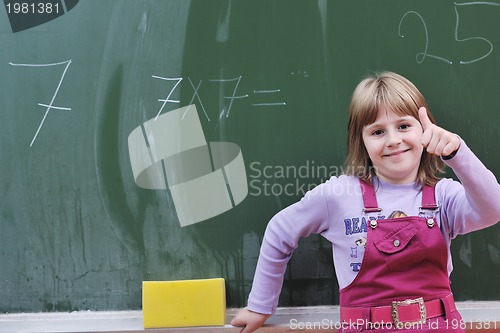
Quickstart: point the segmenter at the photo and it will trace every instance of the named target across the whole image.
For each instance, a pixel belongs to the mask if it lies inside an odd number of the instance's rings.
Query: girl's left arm
[[[463,234],[488,227],[495,224],[500,221],[500,186],[494,174],[489,170],[485,166],[461,139],[460,147],[452,158],[443,160],[454,172],[459,179],[460,183],[449,179],[445,179],[438,183],[437,192],[441,194],[442,206],[443,212],[447,218],[453,237],[459,234]]]
[[[448,224],[451,237],[487,227],[500,222],[500,186],[495,176],[473,153],[459,136],[440,127],[430,121],[426,110],[423,106],[419,111],[419,119],[423,128],[422,144],[428,153],[440,156],[447,165],[452,168],[461,183],[447,179],[440,181],[436,187],[441,206],[441,213]]]

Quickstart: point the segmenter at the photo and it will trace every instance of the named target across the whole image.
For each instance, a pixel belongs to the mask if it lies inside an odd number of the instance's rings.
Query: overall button
[[[435,224],[435,222],[433,218],[429,218],[428,220],[427,218],[427,224],[429,228],[432,228]]]
[[[377,221],[375,220],[371,220],[370,223],[371,228],[373,228],[373,229],[377,227]]]
[[[400,245],[400,240],[394,240],[393,244],[395,247],[399,247]]]

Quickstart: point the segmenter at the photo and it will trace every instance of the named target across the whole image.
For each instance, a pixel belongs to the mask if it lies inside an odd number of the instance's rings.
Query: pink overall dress
[[[366,247],[360,270],[352,283],[340,291],[340,315],[342,327],[340,332],[421,332],[465,332],[463,321],[455,306],[451,290],[447,267],[448,254],[447,247],[435,218],[437,208],[433,187],[424,186],[422,190],[422,205],[419,216],[411,216],[383,219],[379,219],[375,216],[369,216]],[[364,203],[364,213],[371,215],[382,210],[378,207],[373,185],[360,181]]]

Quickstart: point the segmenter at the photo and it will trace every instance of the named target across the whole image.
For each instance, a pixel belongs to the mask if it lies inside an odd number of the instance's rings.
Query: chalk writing
[[[287,104],[284,102],[276,102],[272,103],[253,103],[252,106],[284,106]],[[278,93],[282,90],[278,89],[275,89],[271,90],[254,90],[254,93],[257,94],[267,94]]]
[[[208,81],[213,82],[218,82],[220,83],[231,82],[235,81],[236,83],[233,91],[232,96],[224,96],[225,99],[229,99],[230,101],[229,105],[227,108],[227,112],[226,110],[226,106],[223,107],[220,114],[221,118],[225,113],[225,117],[228,118],[230,114],[232,105],[234,100],[237,99],[247,98],[248,96],[247,94],[236,96],[236,92],[241,81],[242,77],[243,76],[241,76],[231,79],[212,79]],[[221,87],[221,91],[224,91],[224,88],[222,84]]]
[[[253,90],[252,95],[239,92],[240,84],[243,78],[242,76],[225,79],[209,79],[205,82],[201,79],[195,84],[191,78],[187,77],[190,88],[194,91],[188,104],[193,104],[197,100],[207,120],[211,121],[206,108],[202,101],[200,90],[203,84],[215,83],[219,85],[219,89],[222,99],[229,102],[222,107],[218,112],[218,118],[228,118],[234,106],[234,101],[255,97],[263,99],[249,104],[253,107],[282,107],[287,105],[286,102],[278,100],[270,100],[270,96],[277,94],[281,95],[281,89],[261,89]],[[171,78],[152,75],[153,78],[169,81],[176,81],[165,99],[158,99],[162,104],[155,119],[160,115],[168,103],[180,103],[180,101],[171,97],[184,79],[183,78],[173,77]]]
[[[467,60],[459,60],[458,63],[463,65],[470,64],[483,60],[493,52],[493,43],[484,37],[476,36],[463,38],[459,37],[460,23],[461,23],[460,18],[459,7],[476,6],[500,6],[500,3],[481,1],[475,1],[477,2],[454,3],[454,8],[456,20],[455,24],[454,39],[457,42],[461,43],[471,41],[473,40],[480,41],[488,45],[486,52],[479,56],[479,57]],[[454,63],[452,61],[446,58],[428,53],[429,43],[429,35],[426,23],[422,15],[415,11],[409,11],[404,14],[400,20],[398,28],[398,35],[403,38],[405,37],[402,33],[402,26],[407,17],[411,15],[418,17],[423,27],[425,35],[425,45],[422,52],[418,52],[416,55],[416,61],[420,64],[428,57],[450,64]]]
[[[9,65],[13,66],[24,67],[49,67],[54,66],[65,65],[64,71],[61,76],[56,89],[49,104],[38,103],[39,106],[46,108],[46,110],[42,119],[32,140],[29,147],[32,147],[40,132],[47,117],[49,113],[52,109],[59,110],[70,111],[72,108],[62,107],[57,107],[53,105],[66,74],[73,60],[68,60],[62,62],[47,64],[24,64],[14,63],[10,62]]]
[[[399,25],[398,29],[398,33],[400,37],[404,38],[404,36],[401,31],[402,24],[405,19],[408,15],[412,15],[412,14],[418,17],[422,23],[425,34],[425,46],[423,52],[420,52],[416,54],[416,59],[417,63],[421,64],[425,59],[427,57],[429,57],[443,61],[449,64],[453,64],[450,60],[434,55],[428,53],[429,39],[427,27],[425,22],[423,18],[418,12],[414,11],[410,11],[406,13],[405,13],[401,19]]]
[[[202,82],[202,80],[199,80],[198,85],[195,87],[190,77],[188,77],[188,81],[189,81],[194,92],[190,102],[189,105],[193,104],[195,98],[196,96],[198,100],[203,112],[204,112],[205,116],[206,117],[209,122],[210,120],[210,119],[208,115],[202,102],[201,98],[198,93],[198,91]]]
[[[169,81],[177,81],[174,86],[173,88],[168,95],[166,99],[158,99],[159,102],[163,102],[163,103],[157,114],[155,118],[155,122],[163,110],[167,102],[175,103],[179,103],[181,101],[177,100],[170,100],[170,98],[173,92],[180,83],[182,80],[182,78],[167,78],[153,75],[152,77],[158,79]]]
[[[294,71],[289,74],[292,76],[297,76],[305,78],[309,78],[309,75],[307,71],[299,70],[298,71]]]
[[[489,45],[489,50],[483,55],[477,58],[466,61],[460,60],[460,64],[470,64],[481,60],[485,58],[491,54],[493,50],[493,45],[490,41],[485,38],[476,36],[477,37],[471,37],[467,38],[459,39],[458,34],[460,19],[459,14],[458,7],[467,6],[487,5],[492,6],[500,6],[500,3],[490,2],[468,2],[466,3],[454,3],[455,7],[454,6],[456,17],[455,40],[459,42],[464,42],[472,40],[479,40],[483,41]]]

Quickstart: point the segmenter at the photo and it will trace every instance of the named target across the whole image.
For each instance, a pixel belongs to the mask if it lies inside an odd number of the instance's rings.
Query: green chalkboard
[[[440,125],[460,134],[492,172],[500,177],[500,159],[496,145],[500,138],[500,52],[500,2],[482,2],[371,0],[145,0],[141,1],[109,0],[51,1],[60,5],[61,13],[43,18],[37,13],[15,14],[6,2],[0,13],[0,98],[1,104],[0,145],[0,312],[18,312],[141,309],[141,281],[222,277],[226,279],[228,306],[243,306],[249,292],[265,226],[275,213],[299,199],[306,191],[332,175],[339,175],[346,151],[347,108],[352,90],[361,78],[374,71],[391,70],[408,77],[421,89]],[[246,175],[244,200],[236,200],[232,168],[218,174],[229,183],[229,209],[181,228],[174,186],[152,189],[138,186],[130,157],[129,135],[136,129],[142,153],[154,155],[155,143],[148,135],[147,122],[194,104],[205,142],[228,142],[241,164],[234,163],[235,171],[243,165]],[[457,238],[453,244],[454,261],[453,288],[457,300],[500,300],[500,289],[489,287],[500,279],[500,230],[498,226]],[[331,245],[317,235],[302,240],[290,263],[280,302],[282,306],[338,303],[338,288],[331,260]],[[211,156],[209,166],[232,161],[232,157],[216,158],[216,146],[209,145],[168,161],[182,173],[182,161],[191,161],[189,172],[201,172],[202,166],[193,162],[200,156]],[[169,175],[170,164],[157,164],[159,175]]]

